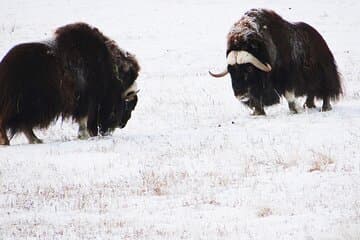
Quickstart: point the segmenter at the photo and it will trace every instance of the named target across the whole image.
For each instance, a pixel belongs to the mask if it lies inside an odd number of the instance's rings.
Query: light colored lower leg
[[[79,126],[78,134],[78,138],[83,139],[87,139],[91,136],[90,135],[87,128],[87,122],[88,118],[87,117],[83,117],[85,118],[81,118],[78,122]]]
[[[30,144],[37,144],[42,143],[42,140],[38,139],[40,138],[37,138],[32,129],[26,129],[28,130],[24,130],[24,133]]]
[[[325,97],[323,100],[322,111],[328,111],[332,110],[331,103],[330,104],[330,99],[329,97]]]
[[[304,110],[299,103],[298,103],[294,93],[294,91],[285,91],[285,97],[288,103],[289,107],[290,110],[295,113],[299,113],[304,111]]]

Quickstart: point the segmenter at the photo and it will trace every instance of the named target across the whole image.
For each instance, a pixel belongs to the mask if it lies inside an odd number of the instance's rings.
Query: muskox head
[[[248,104],[251,108],[256,107],[259,109],[264,105],[270,105],[279,101],[279,97],[277,93],[274,89],[274,85],[272,79],[276,70],[275,62],[277,51],[272,39],[268,23],[265,18],[256,16],[263,12],[256,10],[251,10],[244,15],[240,20],[233,25],[227,37],[227,50],[226,54],[227,60],[227,68],[222,72],[217,74],[209,73],[215,77],[222,77],[229,73],[231,76],[233,92],[237,99],[244,103]]]
[[[269,55],[264,43],[260,36],[254,33],[252,34],[242,34],[238,32],[233,33],[231,31],[228,37],[227,64],[227,69],[220,73],[215,74],[210,72],[213,77],[222,77],[230,73],[232,82],[232,87],[236,98],[243,102],[247,102],[251,98],[258,99],[264,89],[268,84],[267,82],[268,76],[272,70],[270,63]]]
[[[100,125],[100,132],[103,136],[112,131],[117,127],[124,128],[131,117],[131,112],[135,109],[138,99],[138,92],[136,80],[140,71],[140,67],[134,55],[120,49],[117,46],[114,41],[109,41],[107,44],[112,56],[113,65],[114,81],[114,89],[111,91],[114,92],[112,108],[107,118]]]
[[[121,115],[120,113],[119,124],[120,128],[124,128],[131,117],[132,112],[135,108],[137,104],[138,100],[137,92],[141,91],[137,89],[137,87],[136,80],[123,94],[122,96],[120,105],[122,105],[121,108],[123,111]]]

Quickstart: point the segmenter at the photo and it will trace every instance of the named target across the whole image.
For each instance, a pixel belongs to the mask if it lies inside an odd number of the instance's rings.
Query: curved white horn
[[[212,73],[210,70],[209,73],[210,75],[217,78],[223,77],[228,74],[228,70],[226,68],[223,72],[219,73]]]
[[[263,63],[258,59],[250,53],[246,51],[239,51],[237,55],[236,62],[237,64],[241,64],[250,63],[259,69],[266,72],[270,72],[272,69],[271,65],[268,63],[265,64]]]
[[[227,59],[227,64],[232,66],[236,64],[237,56],[237,51],[232,51],[228,54]],[[210,70],[209,73],[210,75],[217,78],[223,77],[228,74],[228,70],[226,68],[223,72],[219,73],[212,73]]]

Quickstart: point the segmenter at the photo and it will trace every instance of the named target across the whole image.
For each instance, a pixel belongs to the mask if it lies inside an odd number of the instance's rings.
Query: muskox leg
[[[255,100],[257,99],[250,98],[248,101],[244,102],[250,109],[253,109],[253,113],[250,115],[257,116],[262,115],[266,115],[266,113],[265,112],[262,104],[261,101]]]
[[[303,108],[299,105],[295,96],[294,91],[285,91],[285,97],[288,102],[288,105],[291,112],[295,113],[299,113],[303,111]]]
[[[98,134],[98,108],[96,104],[92,103],[90,104],[89,105],[88,112],[87,127],[88,133],[89,133],[91,137],[97,136]]]
[[[9,140],[6,134],[6,130],[4,126],[3,126],[0,121],[0,145],[9,145]]]
[[[330,103],[330,97],[324,97],[323,100],[322,111],[328,111],[332,110],[332,107]]]
[[[263,110],[265,109],[259,109],[255,108],[252,114],[251,112],[251,115],[255,116],[259,116],[266,115],[265,111]]]
[[[38,138],[37,137],[34,133],[32,129],[28,128],[24,129],[23,131],[30,144],[36,144],[43,143],[41,142],[43,141]]]
[[[85,117],[78,120],[79,127],[78,132],[78,138],[81,139],[87,139],[91,136],[90,135],[87,128],[87,123],[88,119],[89,118]]]
[[[315,97],[312,95],[308,95],[304,104],[304,109],[305,107],[308,108],[316,108],[316,106],[314,102]]]

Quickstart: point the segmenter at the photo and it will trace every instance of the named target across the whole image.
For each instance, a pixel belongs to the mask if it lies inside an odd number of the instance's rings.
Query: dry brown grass
[[[325,154],[313,151],[313,162],[311,167],[309,170],[309,172],[320,171],[325,171],[328,167],[330,165],[334,163],[335,161],[329,156]]]
[[[260,217],[267,217],[271,215],[273,215],[273,213],[271,209],[267,207],[263,207],[265,208],[261,208],[257,213],[257,216]]]

